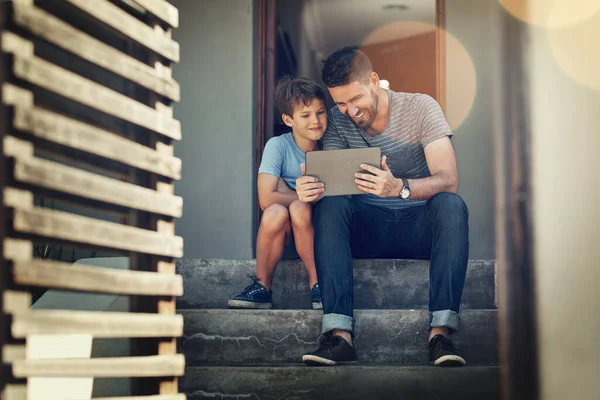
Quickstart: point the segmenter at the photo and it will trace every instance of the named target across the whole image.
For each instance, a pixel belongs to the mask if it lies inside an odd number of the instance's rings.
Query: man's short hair
[[[308,106],[315,98],[325,102],[325,94],[323,88],[315,82],[309,79],[300,77],[298,78],[293,78],[289,76],[285,76],[277,82],[276,91],[276,100],[280,113],[293,116],[295,107],[301,104]]]
[[[322,77],[323,81],[327,87],[332,88],[340,86],[344,86],[355,81],[367,82],[370,75],[373,71],[372,64],[368,57],[365,53],[354,47],[343,47],[332,54],[325,60],[322,72]]]

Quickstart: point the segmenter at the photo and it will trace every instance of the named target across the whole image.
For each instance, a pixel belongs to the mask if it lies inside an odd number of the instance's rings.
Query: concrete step
[[[180,381],[180,391],[187,393],[187,400],[215,399],[224,400],[271,400],[275,399],[298,400],[437,400],[499,400],[499,367],[472,367],[454,368],[378,366],[311,367],[298,365],[293,366],[243,367],[188,367],[185,375]]]
[[[206,365],[275,364],[300,362],[303,354],[316,349],[321,325],[322,311],[304,310],[179,310],[184,318],[184,336],[181,343],[188,365]],[[428,312],[424,310],[357,310],[355,314],[356,322],[355,341],[359,362],[365,364],[428,365],[427,341],[428,337]],[[461,331],[451,337],[469,365],[495,365],[498,361],[497,310],[463,310],[461,314]]]
[[[354,260],[355,309],[427,309],[429,292],[429,262],[414,260]],[[255,260],[189,259],[182,259],[177,262],[177,270],[184,278],[184,296],[177,298],[177,308],[182,309],[210,309],[227,308],[228,300],[239,293],[251,282],[246,275],[255,275]],[[311,305],[307,274],[300,260],[281,262],[275,274],[273,285],[274,309],[311,309]],[[462,303],[462,309],[495,309],[495,261],[469,261]]]

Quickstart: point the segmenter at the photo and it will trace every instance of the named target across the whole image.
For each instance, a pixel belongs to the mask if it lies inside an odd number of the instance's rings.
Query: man
[[[311,365],[331,365],[357,361],[353,342],[353,271],[352,258],[385,258],[430,259],[430,318],[429,357],[433,366],[465,365],[448,336],[459,329],[459,309],[465,278],[468,259],[468,209],[457,194],[458,178],[455,155],[450,140],[452,133],[437,102],[428,95],[391,92],[380,87],[379,78],[366,54],[353,48],[344,48],[334,53],[326,61],[321,75],[336,105],[328,114],[328,128],[323,138],[323,150],[369,147],[380,147],[382,152],[381,169],[362,164],[364,172],[356,174],[356,184],[366,195],[326,197],[319,201],[314,213],[315,243],[315,259],[324,310],[322,333],[317,350],[303,356],[303,361]],[[315,177],[301,176],[295,184],[299,199],[305,202],[315,202],[324,187]]]

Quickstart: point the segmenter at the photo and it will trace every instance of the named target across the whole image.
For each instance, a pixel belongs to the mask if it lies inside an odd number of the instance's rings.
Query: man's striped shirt
[[[333,107],[328,113],[328,127],[323,139],[323,150],[372,147],[381,147],[381,154],[387,156],[387,164],[395,178],[417,179],[431,176],[424,154],[424,147],[435,140],[448,136],[452,137],[452,132],[437,101],[428,95],[397,92],[388,91],[390,102],[390,118],[387,127],[379,135],[371,136],[355,125],[353,121],[342,114],[337,106]],[[360,200],[373,205],[394,209],[400,209],[420,205],[424,205],[427,201],[396,198],[382,198],[370,194],[358,195]]]

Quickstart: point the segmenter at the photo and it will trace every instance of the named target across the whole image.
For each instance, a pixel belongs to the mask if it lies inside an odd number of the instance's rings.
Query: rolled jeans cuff
[[[456,333],[459,329],[459,325],[460,319],[458,313],[454,311],[450,310],[442,310],[430,312],[430,324],[429,328],[438,327],[445,327],[449,329],[451,333]]]
[[[331,313],[323,315],[322,320],[322,334],[324,334],[335,329],[338,329],[350,332],[353,332],[355,319],[349,316],[340,314]]]

